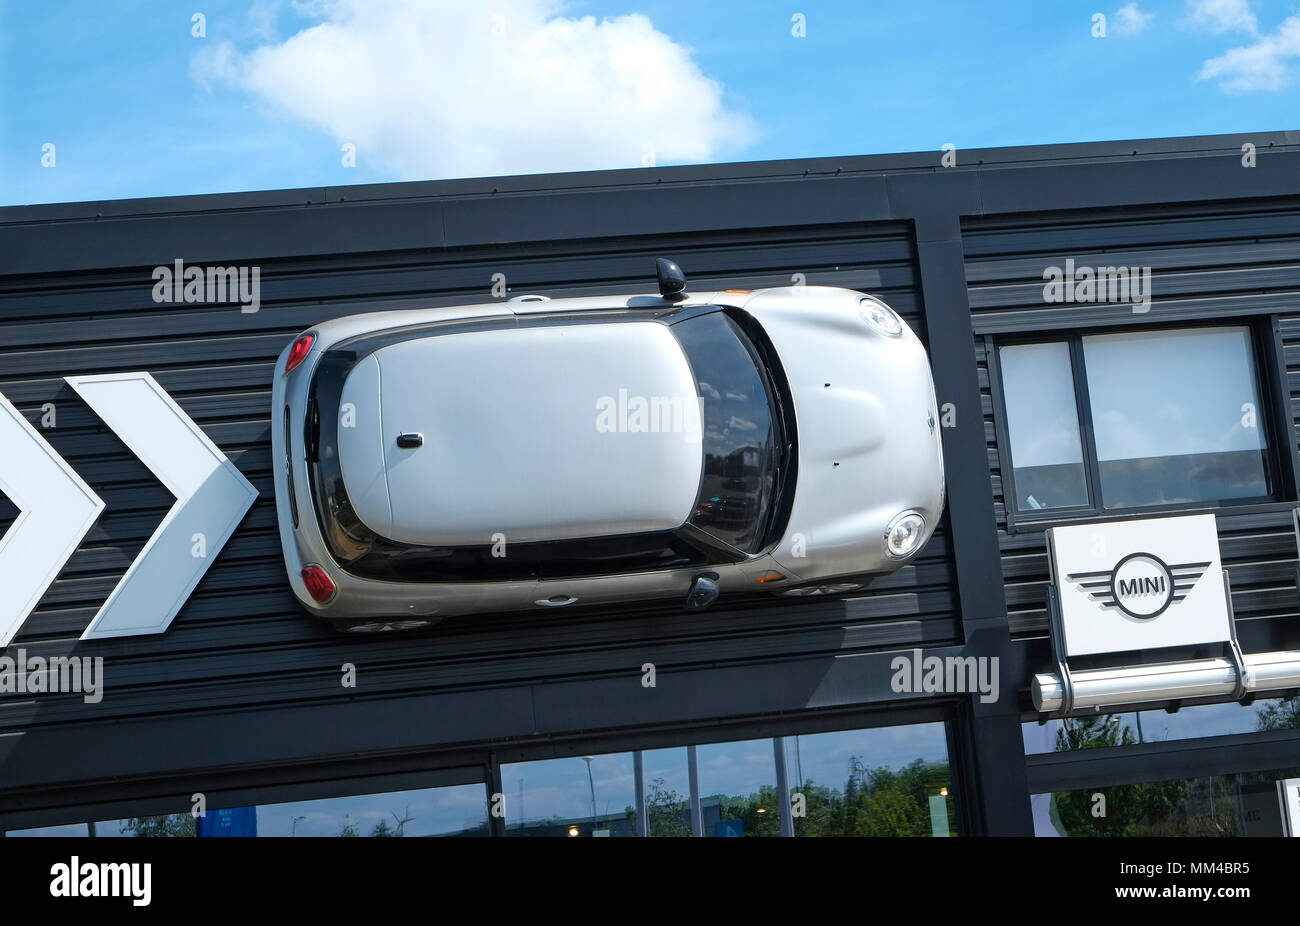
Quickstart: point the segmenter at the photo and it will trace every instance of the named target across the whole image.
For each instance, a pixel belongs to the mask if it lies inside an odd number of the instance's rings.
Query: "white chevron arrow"
[[[256,499],[257,491],[147,372],[67,377],[66,381],[178,499],[84,633],[82,640],[164,632]]]
[[[6,398],[0,394],[0,490],[21,512],[0,541],[0,648],[7,646],[96,522],[105,505]]]

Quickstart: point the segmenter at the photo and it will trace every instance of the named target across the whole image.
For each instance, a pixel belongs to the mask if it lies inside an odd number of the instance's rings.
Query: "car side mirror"
[[[712,605],[720,595],[720,589],[717,583],[718,575],[710,572],[697,575],[691,585],[685,600],[684,606],[687,611],[703,611]]]

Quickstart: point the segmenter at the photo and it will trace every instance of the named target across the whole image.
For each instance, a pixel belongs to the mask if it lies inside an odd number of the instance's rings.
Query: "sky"
[[[1300,92],[1300,4],[1293,0],[1001,0],[791,0],[787,2],[636,0],[199,0],[183,5],[163,0],[83,0],[54,4],[0,0],[0,205],[632,167],[966,148],[1293,129]]]

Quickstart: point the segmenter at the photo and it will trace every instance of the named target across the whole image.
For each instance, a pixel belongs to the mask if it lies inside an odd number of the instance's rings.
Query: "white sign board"
[[[1061,609],[1064,657],[1224,642],[1231,639],[1230,617],[1224,589],[1215,516],[1203,515],[1107,522],[1048,529],[1049,562]]]
[[[1285,834],[1292,837],[1300,837],[1300,778],[1293,778],[1278,781],[1279,798],[1281,803],[1283,826]]]

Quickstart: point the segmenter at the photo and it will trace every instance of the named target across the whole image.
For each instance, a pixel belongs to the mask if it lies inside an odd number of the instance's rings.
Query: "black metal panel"
[[[1121,325],[1179,325],[1263,317],[1257,332],[1261,341],[1272,341],[1269,318],[1284,312],[1277,331],[1285,354],[1275,373],[1263,365],[1264,389],[1285,370],[1289,383],[1278,382],[1269,403],[1285,409],[1275,428],[1282,436],[1283,503],[1217,508],[1222,558],[1232,578],[1233,605],[1238,620],[1278,622],[1269,639],[1290,638],[1300,604],[1296,587],[1297,548],[1290,512],[1294,504],[1295,401],[1300,387],[1300,265],[1300,197],[1273,200],[968,219],[963,225],[967,278],[988,458],[992,481],[1009,623],[1014,637],[1046,634],[1045,594],[1048,569],[1042,524],[1008,521],[1002,466],[1006,436],[994,394],[995,369],[988,350],[1006,338],[1039,332]],[[1063,266],[1068,257],[1079,266],[1150,266],[1153,298],[1149,313],[1134,313],[1129,306],[1043,302],[1044,268]],[[1266,360],[1273,347],[1264,343]]]
[[[953,168],[940,167],[940,152],[394,184],[0,208],[0,275],[154,266],[182,254],[192,261],[280,260],[370,252],[486,246],[524,241],[558,244],[586,238],[626,238],[702,230],[742,230],[922,217],[1093,208],[1296,195],[1300,170],[1300,132],[1285,132],[961,151]],[[1242,143],[1258,147],[1258,166],[1247,170],[1240,165]]]
[[[93,708],[72,695],[0,700],[0,811],[120,799],[147,813],[148,799],[193,789],[225,790],[255,801],[325,778],[484,764],[491,784],[494,755],[575,754],[596,743],[681,743],[684,730],[805,722],[854,712],[857,724],[957,710],[951,742],[972,830],[1023,830],[1024,762],[1011,708],[902,696],[888,689],[890,651],[924,645],[928,654],[1000,655],[1007,693],[1046,665],[1041,594],[1046,572],[1041,531],[1007,532],[984,333],[1277,314],[1277,375],[1293,400],[1279,415],[1293,441],[1300,386],[1300,312],[1295,301],[1300,204],[1300,134],[1290,132],[958,152],[958,167],[939,167],[939,152],[0,208],[0,388],[34,424],[53,402],[59,427],[43,432],[109,504],[105,514],[18,637],[30,653],[105,656],[107,696]],[[933,324],[937,382],[965,416],[979,404],[979,428],[964,426],[946,454],[951,484],[962,492],[956,529],[945,519],[921,559],[847,601],[739,601],[696,616],[665,606],[456,619],[429,633],[394,640],[339,637],[301,612],[285,585],[270,494],[269,403],[273,358],[295,333],[325,318],[384,309],[487,301],[494,273],[505,274],[511,295],[648,292],[655,256],[677,258],[695,289],[752,288],[804,280],[880,293],[925,337]],[[65,375],[148,369],[261,492],[258,502],[167,634],[81,644],[76,639],[161,519],[171,497],[63,382]],[[1219,521],[1245,647],[1298,647],[1288,506],[1236,510]],[[1146,316],[1035,305],[1044,259],[1065,255],[1157,267],[1159,304]],[[191,264],[255,264],[262,269],[262,308],[154,304],[150,271],[179,257]],[[660,688],[639,688],[641,664],[658,666]],[[1259,167],[1239,166],[1242,143],[1259,146]],[[358,665],[358,688],[340,688],[342,663]],[[0,498],[0,530],[16,512]]]
[[[956,216],[917,219],[918,250],[927,316],[933,335],[930,344],[937,400],[940,405],[947,481],[950,532],[955,549],[964,635],[970,652],[1001,667],[1004,683],[1020,677],[1008,671],[1013,661],[1001,585],[997,573],[998,558],[989,473],[982,467],[964,464],[983,455],[984,445],[982,419],[974,413],[980,402],[978,379],[970,363],[971,335],[966,323],[969,316],[962,276],[963,258],[960,226]],[[978,831],[991,835],[1032,835],[1032,824],[1026,792],[1015,684],[1010,684],[997,702],[989,704],[973,694],[968,705],[970,775],[979,783],[982,804],[973,808]]]
[[[539,292],[554,296],[653,291],[653,257],[669,254],[685,268],[691,290],[785,285],[800,273],[806,283],[858,288],[882,295],[924,337],[914,247],[908,225],[822,223],[804,228],[715,230],[655,238],[506,244],[457,249],[382,251],[391,240],[366,221],[347,236],[377,252],[265,261],[241,247],[261,268],[261,310],[246,315],[236,306],[154,304],[150,267],[0,278],[0,390],[38,427],[44,404],[54,403],[58,426],[41,432],[103,498],[107,511],[16,638],[30,655],[105,656],[106,694],[101,704],[86,705],[75,695],[0,699],[2,738],[0,791],[227,766],[308,761],[324,756],[459,747],[622,726],[809,709],[824,703],[864,703],[893,694],[879,691],[884,668],[863,679],[838,657],[916,646],[940,647],[961,641],[950,545],[942,526],[920,559],[848,600],[777,600],[764,595],[689,615],[673,604],[586,611],[491,615],[451,620],[427,633],[394,638],[340,636],[301,610],[286,586],[274,514],[269,405],[274,358],[298,331],[330,317],[395,308],[490,300],[493,274],[504,273],[511,293]],[[147,369],[257,488],[261,497],[165,635],[81,643],[77,638],[164,516],[173,497],[61,380],[63,375]],[[193,263],[227,245],[224,223],[245,212],[214,209],[201,215],[154,216],[123,247]],[[276,206],[258,212],[256,245],[270,250],[280,234],[313,238],[305,226],[280,224]],[[81,222],[51,220],[40,226],[68,252],[83,242]],[[663,687],[648,692],[639,686],[641,664],[656,664]],[[340,666],[357,664],[358,687],[340,688]],[[673,685],[674,672],[698,674],[699,683]],[[831,212],[846,216],[855,207],[840,201]],[[195,250],[175,253],[176,234]],[[550,212],[530,218],[536,235]],[[473,222],[475,213],[461,203],[457,214]],[[191,222],[205,228],[189,241]],[[671,210],[657,220],[673,228]],[[476,200],[485,216],[496,207]],[[747,668],[767,665],[777,676]]]

